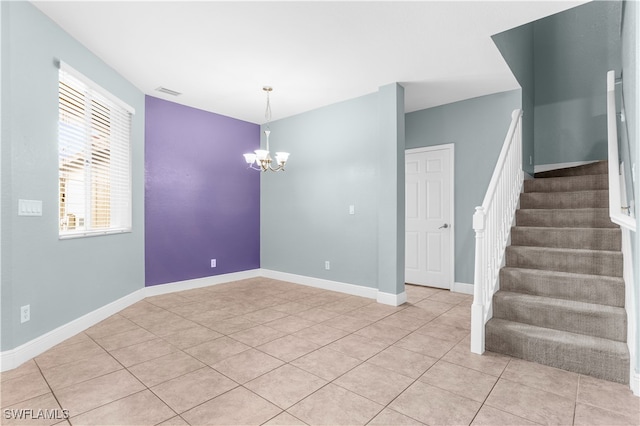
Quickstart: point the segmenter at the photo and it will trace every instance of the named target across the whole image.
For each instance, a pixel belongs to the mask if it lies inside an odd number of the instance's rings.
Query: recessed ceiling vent
[[[182,94],[181,93],[164,87],[159,87],[155,89],[156,91],[164,93],[170,95],[174,96],[178,96]]]

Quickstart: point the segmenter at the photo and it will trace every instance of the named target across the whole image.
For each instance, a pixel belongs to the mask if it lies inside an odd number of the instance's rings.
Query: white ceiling
[[[66,2],[40,1],[33,3],[69,33],[146,94],[255,123],[264,123],[265,98],[262,88],[266,84],[274,87],[271,97],[274,120],[374,92],[381,86],[398,81],[405,87],[405,108],[408,112],[520,87],[489,36],[581,4],[586,1],[414,1],[408,2],[350,1],[221,2],[217,1]],[[181,96],[175,97],[154,91],[160,86],[181,92]]]

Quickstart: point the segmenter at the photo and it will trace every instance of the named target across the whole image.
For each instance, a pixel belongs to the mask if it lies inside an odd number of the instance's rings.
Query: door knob
[[[438,229],[446,229],[450,226],[446,223],[445,224],[439,227]]]

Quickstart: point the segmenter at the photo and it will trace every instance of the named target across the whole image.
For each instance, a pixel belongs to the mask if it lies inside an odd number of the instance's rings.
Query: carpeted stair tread
[[[535,173],[534,177],[537,178],[563,177],[568,176],[579,176],[601,174],[608,174],[608,162],[605,160],[574,167],[565,168]]]
[[[621,233],[620,229],[610,228],[582,228],[534,227],[527,227],[517,226],[511,228],[511,244],[514,245],[543,247],[566,248],[619,251],[621,247]]]
[[[608,208],[608,161],[601,161],[580,166],[538,173],[533,180],[525,180],[514,225],[510,231],[510,243],[505,252],[505,266],[499,271],[499,290],[494,294],[492,302],[492,317],[485,325],[485,349],[492,351],[607,380],[625,383],[629,381],[629,352],[626,344],[627,332],[627,317],[625,309],[625,285],[622,276],[621,229],[610,220]]]
[[[486,323],[486,350],[504,354],[550,366],[611,381],[628,384],[629,376],[629,355],[626,343],[573,333],[505,320],[493,318]]]
[[[500,286],[501,290],[523,293],[569,300],[573,300],[590,303],[597,303],[617,307],[624,307],[625,299],[625,288],[623,279],[619,277],[588,275],[581,273],[573,273],[509,267],[503,267],[500,272]]]
[[[608,208],[588,208],[566,209],[524,209],[522,208],[516,211],[516,225],[521,226],[558,227],[585,227],[608,228],[617,228],[619,227],[610,220]]]
[[[608,208],[608,190],[588,190],[586,191],[554,192],[536,192],[522,193],[520,197],[520,208],[527,209],[567,209],[590,208]]]
[[[515,246],[507,246],[506,253],[506,266],[564,272],[581,273],[591,275],[604,275],[618,277],[622,277],[622,253],[609,251],[541,247]]]
[[[604,174],[594,175],[562,177],[544,178],[529,179],[524,181],[524,192],[566,192],[573,191],[596,190],[604,190],[608,189],[608,175]]]
[[[537,326],[624,342],[626,338],[626,311],[622,308],[590,303],[511,292],[500,290],[494,296],[493,317]]]

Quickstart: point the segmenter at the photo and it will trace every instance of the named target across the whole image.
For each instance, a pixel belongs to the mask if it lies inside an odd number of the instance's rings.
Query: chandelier
[[[284,171],[285,164],[290,154],[286,152],[275,152],[275,160],[276,166],[275,168],[270,165],[273,163],[269,150],[270,122],[272,117],[269,97],[269,93],[274,89],[268,85],[263,88],[267,95],[267,101],[265,114],[266,124],[266,128],[264,132],[266,139],[266,150],[259,149],[254,151],[254,153],[249,153],[243,154],[249,168],[260,171]]]

